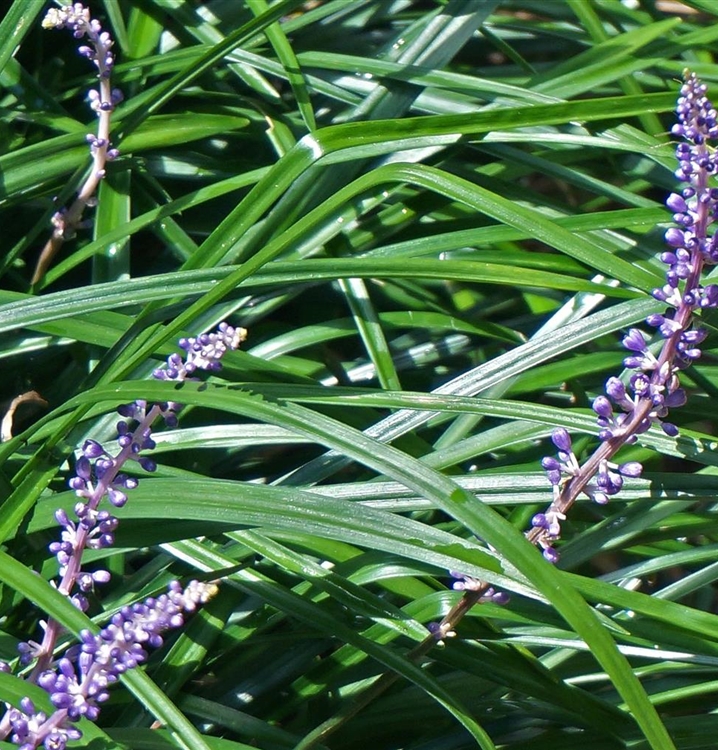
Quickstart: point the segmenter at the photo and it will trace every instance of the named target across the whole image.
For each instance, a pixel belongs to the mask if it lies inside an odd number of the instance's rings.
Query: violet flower
[[[571,449],[571,439],[563,427],[554,431],[552,439],[559,451],[558,458],[548,457],[542,461],[553,487],[553,500],[547,511],[534,517],[528,537],[542,548],[545,556],[554,563],[559,559],[553,544],[560,536],[560,522],[580,493],[603,505],[621,490],[624,477],[638,477],[642,467],[637,461],[617,465],[610,460],[623,445],[632,443],[654,424],[671,436],[679,434],[676,426],[667,420],[670,410],[684,405],[687,397],[680,385],[679,373],[701,355],[699,344],[706,338],[706,331],[695,324],[695,312],[718,306],[718,286],[700,284],[704,267],[718,262],[718,239],[707,230],[718,216],[718,189],[710,187],[709,180],[716,172],[718,161],[707,142],[718,139],[718,114],[706,95],[706,87],[695,74],[687,71],[676,109],[678,120],[671,133],[686,140],[675,148],[679,166],[675,176],[685,184],[680,193],[671,194],[666,202],[677,225],[666,232],[665,239],[671,249],[660,256],[667,267],[665,286],[653,292],[653,297],[669,306],[665,313],[649,315],[646,322],[657,329],[664,342],[656,356],[649,347],[649,337],[638,329],[631,329],[622,342],[629,354],[622,363],[633,371],[626,384],[615,376],[606,381],[605,395],[598,396],[593,403],[602,444],[581,467]]]
[[[0,723],[0,739],[8,737],[23,750],[33,750],[41,745],[48,750],[64,750],[66,743],[80,736],[73,722],[82,717],[95,719],[99,712],[98,704],[107,699],[107,688],[121,673],[147,660],[146,646],[156,647],[162,644],[161,632],[182,626],[182,613],[192,611],[217,590],[213,585],[194,582],[184,589],[175,581],[170,585],[168,593],[122,609],[98,635],[85,630],[81,635],[81,645],[72,648],[54,665],[52,659],[61,625],[52,618],[45,624],[42,643],[27,642],[19,646],[20,664],[36,663],[27,679],[45,689],[57,710],[49,716],[36,710],[32,702],[26,697],[18,708],[10,707]],[[61,509],[54,514],[62,529],[60,540],[48,546],[58,562],[60,578],[56,588],[84,612],[88,606],[86,595],[95,585],[108,582],[111,576],[107,570],[83,571],[82,564],[83,550],[104,548],[113,544],[118,521],[110,511],[99,507],[105,497],[111,507],[122,507],[128,500],[127,492],[137,487],[139,480],[121,471],[130,462],[135,462],[143,471],[153,472],[156,463],[142,453],[156,447],[152,437],[152,424],[161,417],[169,426],[175,426],[181,405],[174,402],[152,404],[139,400],[118,408],[121,418],[117,424],[119,450],[114,455],[93,439],[85,441],[69,484],[79,498],[72,515]],[[216,332],[179,340],[185,355],[172,354],[164,365],[153,372],[154,378],[179,382],[190,379],[197,370],[218,371],[225,352],[237,348],[247,332],[221,322]]]
[[[552,500],[546,510],[534,516],[527,538],[541,549],[545,559],[552,563],[559,562],[559,553],[554,545],[561,535],[561,525],[574,502],[582,493],[598,504],[605,504],[622,489],[624,478],[640,476],[643,467],[637,462],[613,463],[612,458],[625,445],[634,443],[638,436],[655,424],[671,437],[678,434],[678,428],[668,420],[669,411],[686,403],[686,392],[680,387],[679,373],[701,355],[699,346],[708,334],[696,324],[696,313],[718,306],[718,284],[701,285],[701,276],[705,266],[718,263],[718,236],[708,230],[718,217],[718,189],[710,187],[710,179],[718,170],[718,154],[707,144],[718,139],[718,114],[706,95],[706,87],[693,72],[686,71],[676,110],[678,122],[672,129],[673,134],[685,140],[676,147],[678,166],[675,175],[684,185],[680,193],[671,194],[666,202],[676,225],[666,232],[665,239],[669,249],[660,256],[667,267],[665,285],[653,291],[653,296],[668,307],[664,313],[649,315],[646,321],[664,341],[655,355],[651,349],[649,336],[638,329],[631,329],[621,343],[629,353],[623,363],[632,373],[625,383],[617,377],[608,378],[604,395],[598,395],[592,406],[597,418],[599,446],[582,465],[573,451],[570,435],[564,428],[557,428],[551,436],[558,455],[544,458],[542,463],[552,487]],[[495,593],[487,583],[456,574],[461,581],[453,587],[465,590],[472,604],[495,599]],[[435,632],[444,632],[457,617],[450,612]],[[463,605],[460,617],[470,605]]]
[[[102,30],[99,20],[91,18],[89,9],[80,3],[49,9],[42,24],[45,29],[69,29],[76,39],[87,38],[89,44],[80,46],[77,51],[97,67],[99,84],[97,89],[90,89],[88,96],[91,107],[98,116],[97,132],[86,136],[93,162],[91,171],[70,208],[61,208],[52,217],[53,230],[52,235],[41,252],[32,279],[33,285],[41,280],[54,256],[66,240],[72,238],[81,222],[84,210],[92,201],[100,181],[106,175],[106,162],[119,157],[119,151],[110,145],[110,128],[111,114],[123,98],[121,90],[111,88],[110,78],[114,64],[114,56],[111,50],[114,43],[109,33]]]
[[[185,613],[191,613],[200,605],[205,603],[218,591],[215,584],[192,581],[185,589],[176,581],[169,585],[167,593],[124,608],[112,617],[110,624],[97,634],[87,630],[81,632],[81,645],[69,650],[54,668],[43,671],[37,679],[37,684],[48,693],[56,710],[50,715],[38,710],[29,698],[23,698],[19,708],[9,708],[5,718],[10,727],[10,740],[22,750],[34,750],[42,745],[47,750],[64,750],[68,741],[79,739],[83,734],[73,723],[82,718],[96,720],[99,714],[99,705],[109,698],[108,688],[126,671],[139,665],[147,659],[146,646],[157,647],[162,646],[162,632],[183,626]]]

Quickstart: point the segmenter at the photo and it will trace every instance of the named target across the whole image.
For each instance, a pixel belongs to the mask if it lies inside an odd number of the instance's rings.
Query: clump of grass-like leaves
[[[86,100],[97,73],[70,32],[42,29],[48,2],[14,0],[0,23],[2,279],[0,293],[4,413],[0,454],[0,660],[15,661],[18,643],[42,639],[41,619],[63,624],[57,647],[178,580],[220,581],[215,597],[141,669],[127,671],[94,724],[83,720],[77,747],[204,750],[409,749],[713,748],[718,730],[718,621],[713,583],[718,576],[718,475],[716,338],[710,308],[701,313],[702,357],[680,375],[687,405],[671,413],[678,437],[651,427],[615,459],[642,467],[605,506],[580,497],[561,524],[557,566],[547,562],[524,535],[553,496],[540,462],[565,429],[580,463],[597,448],[595,402],[610,377],[624,376],[622,340],[648,316],[666,313],[651,291],[665,284],[664,236],[673,218],[663,201],[678,188],[671,128],[684,68],[691,68],[718,99],[718,9],[710,2],[471,0],[300,0],[216,2],[98,0],[87,5],[113,40],[112,84],[125,96],[112,101],[109,139],[97,136],[98,119]],[[67,483],[84,442],[113,443],[117,406],[138,400],[184,404],[180,425],[154,434],[156,469],[119,509],[114,546],[88,551],[86,566],[113,574],[110,582],[91,592],[85,614],[51,586],[58,568],[46,548],[58,538],[56,509],[72,510],[78,498]],[[223,320],[248,331],[242,350],[227,353],[223,370],[204,383],[151,380],[151,373],[184,337],[212,330]],[[37,263],[63,211],[99,169],[92,156],[113,149],[92,196],[50,260]],[[450,570],[509,594],[463,610],[454,627],[429,633],[466,595],[451,588]],[[21,676],[0,673],[0,700],[16,706],[29,692]]]

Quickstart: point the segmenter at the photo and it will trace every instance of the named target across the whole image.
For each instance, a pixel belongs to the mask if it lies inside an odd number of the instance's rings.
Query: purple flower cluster
[[[176,353],[169,356],[164,366],[155,370],[153,374],[155,378],[162,380],[182,380],[186,379],[199,369],[212,372],[220,371],[221,365],[220,361],[228,349],[236,349],[244,338],[245,332],[243,328],[236,329],[229,326],[225,323],[221,323],[216,333],[205,333],[196,338],[183,338],[179,340],[178,344],[186,353],[184,357]]]
[[[99,20],[91,18],[89,9],[80,3],[49,9],[42,23],[45,29],[69,29],[77,40],[87,38],[88,44],[79,46],[78,52],[93,63],[97,70],[99,84],[97,89],[91,89],[88,94],[91,107],[98,117],[97,132],[86,135],[92,158],[92,170],[79,191],[75,200],[69,208],[62,207],[52,215],[53,234],[43,249],[33,276],[33,284],[41,279],[55,254],[64,241],[73,237],[81,221],[85,207],[95,202],[94,195],[100,182],[106,175],[106,163],[118,157],[120,152],[111,146],[110,135],[110,122],[112,112],[123,99],[122,91],[111,87],[110,78],[114,67],[113,40],[110,34],[102,29]]]
[[[621,343],[629,353],[622,363],[631,371],[626,383],[617,377],[608,378],[604,394],[594,399],[592,407],[597,416],[599,447],[581,464],[573,451],[571,437],[565,428],[555,429],[551,437],[558,454],[541,460],[552,487],[552,499],[547,509],[533,517],[527,538],[542,550],[543,557],[554,565],[560,558],[554,543],[561,538],[561,525],[577,497],[582,493],[598,504],[603,504],[622,490],[624,479],[641,476],[642,465],[634,461],[617,464],[611,460],[622,446],[633,443],[654,424],[670,436],[678,435],[677,427],[666,419],[670,410],[685,405],[688,396],[680,385],[679,372],[701,356],[700,345],[706,337],[706,331],[695,324],[695,313],[718,306],[718,284],[700,284],[704,266],[718,263],[718,235],[708,230],[718,217],[718,189],[710,187],[710,178],[718,173],[718,151],[710,148],[709,142],[718,140],[718,114],[706,96],[706,86],[692,73],[686,70],[676,110],[678,121],[671,132],[685,140],[676,147],[678,166],[675,176],[685,184],[680,194],[671,194],[665,203],[672,212],[675,225],[666,232],[665,239],[670,249],[660,256],[667,267],[665,286],[653,291],[654,298],[668,307],[664,313],[650,315],[645,322],[657,330],[663,342],[653,347],[649,337],[638,329],[631,329]],[[488,584],[457,572],[450,575],[458,579],[452,588],[464,591],[473,603],[503,600]],[[430,629],[435,638],[441,638],[452,630],[451,615]]]
[[[42,23],[43,28],[50,29],[59,29],[68,28],[76,39],[81,39],[86,36],[90,42],[90,46],[82,44],[78,49],[79,54],[93,62],[98,71],[98,79],[109,79],[114,66],[114,56],[111,50],[114,43],[109,33],[102,30],[100,22],[96,19],[91,18],[89,9],[84,7],[80,2],[73,5],[67,5],[57,9],[53,8],[48,11]],[[111,96],[103,100],[101,91],[91,91],[89,96],[93,110],[98,111],[111,111],[117,103],[122,100],[122,93],[117,91],[114,103]]]
[[[695,325],[695,312],[718,306],[718,285],[700,285],[704,266],[718,262],[718,236],[708,231],[718,216],[718,189],[710,187],[709,180],[718,170],[718,157],[708,144],[718,138],[718,114],[706,96],[706,88],[693,73],[687,71],[677,106],[678,123],[672,129],[673,134],[684,139],[676,148],[678,167],[675,174],[685,185],[680,194],[671,194],[666,202],[676,225],[666,232],[665,239],[670,249],[660,257],[667,266],[665,286],[653,291],[653,296],[668,307],[665,313],[649,315],[646,322],[657,330],[663,341],[656,354],[652,351],[649,338],[638,329],[631,329],[621,343],[629,353],[623,364],[632,371],[626,384],[616,376],[608,379],[604,394],[594,400],[592,407],[597,416],[601,445],[582,466],[572,451],[570,435],[563,427],[554,431],[552,439],[558,450],[557,457],[544,457],[542,464],[553,487],[553,500],[547,511],[534,516],[528,537],[542,548],[545,558],[556,563],[559,555],[552,544],[559,538],[565,513],[581,492],[602,505],[621,490],[624,477],[638,477],[643,469],[637,461],[616,465],[609,460],[623,445],[632,443],[654,424],[670,436],[678,435],[677,426],[665,420],[671,409],[684,405],[687,397],[677,374],[702,355],[699,346],[707,335],[705,330]]]
[[[456,580],[452,585],[453,589],[459,591],[481,591],[480,603],[489,602],[500,605],[506,604],[509,600],[509,595],[505,592],[497,591],[491,587],[486,588],[485,584],[480,580],[458,571],[449,571],[449,575]]]
[[[169,585],[167,593],[124,608],[113,616],[109,624],[97,634],[87,630],[80,632],[81,643],[68,651],[66,656],[60,659],[55,668],[42,671],[36,683],[48,693],[55,710],[50,716],[38,710],[29,698],[23,698],[19,708],[11,708],[6,716],[12,733],[10,739],[23,750],[34,750],[42,745],[48,750],[64,750],[68,741],[81,738],[81,732],[72,723],[84,717],[93,721],[99,716],[99,705],[109,698],[108,688],[126,671],[146,661],[148,655],[144,646],[158,647],[162,645],[162,633],[181,627],[184,622],[184,613],[189,613],[208,601],[218,591],[215,584],[192,581],[185,589],[176,581]]]
[[[84,716],[93,720],[98,714],[98,704],[107,699],[106,688],[123,672],[146,660],[145,646],[161,646],[161,632],[182,625],[182,612],[191,611],[213,593],[213,587],[195,582],[183,590],[176,581],[166,594],[123,609],[113,617],[109,625],[97,635],[87,631],[81,634],[81,645],[71,649],[53,667],[52,658],[60,626],[54,618],[46,622],[42,644],[28,642],[19,646],[21,665],[36,661],[29,679],[45,689],[58,710],[50,716],[37,712],[29,699],[25,699],[19,708],[10,708],[0,724],[0,739],[12,733],[11,741],[26,750],[44,745],[47,750],[63,750],[66,742],[79,736],[77,729],[68,724]],[[74,517],[61,509],[54,514],[62,529],[60,540],[48,547],[58,560],[60,577],[57,588],[84,612],[88,608],[87,594],[95,585],[109,582],[110,574],[105,570],[84,571],[81,566],[84,549],[103,549],[113,544],[118,521],[108,510],[98,508],[105,497],[111,507],[121,507],[128,501],[127,491],[138,487],[138,479],[122,471],[131,461],[148,473],[156,469],[155,463],[141,452],[153,449],[152,425],[159,418],[174,427],[181,405],[174,402],[152,404],[140,400],[118,408],[121,418],[117,424],[119,450],[114,455],[93,439],[85,441],[76,463],[76,473],[68,483],[79,499],[74,508]],[[152,374],[159,380],[184,381],[198,370],[217,371],[226,352],[237,348],[245,336],[245,330],[221,323],[216,331],[179,341],[186,357],[174,354]]]
[[[109,81],[114,65],[114,56],[111,50],[114,43],[109,33],[103,30],[99,21],[91,18],[89,9],[84,7],[80,2],[57,9],[50,9],[43,20],[43,27],[49,29],[70,29],[77,40],[86,36],[90,44],[80,46],[77,51],[92,62],[98,70],[99,88],[90,90],[88,96],[92,108],[100,118],[98,134],[90,133],[86,137],[97,168],[98,163],[117,158],[119,154],[118,149],[110,148],[109,133],[109,115],[124,98],[120,89],[111,89]],[[100,180],[105,174],[104,167],[98,166],[95,176]],[[57,227],[57,213],[53,221]]]
[[[58,587],[61,592],[72,597],[78,607],[84,611],[87,605],[84,595],[96,584],[110,579],[105,570],[85,574],[79,569],[82,552],[85,548],[100,549],[113,544],[117,519],[107,511],[98,509],[100,502],[106,497],[111,506],[122,507],[127,501],[127,491],[138,487],[139,479],[122,471],[127,464],[133,463],[146,472],[153,472],[156,468],[155,461],[141,453],[156,447],[152,435],[152,424],[161,416],[167,425],[173,427],[177,425],[177,414],[181,406],[174,402],[149,404],[143,400],[120,406],[118,412],[122,418],[117,423],[117,443],[120,451],[113,455],[94,439],[85,441],[75,467],[76,474],[68,482],[80,500],[74,507],[74,520],[63,510],[56,511],[56,518],[63,529],[61,540],[50,545],[50,550],[57,558],[62,579]],[[216,332],[202,334],[198,338],[181,339],[179,343],[186,353],[184,359],[178,354],[171,354],[164,365],[153,372],[153,378],[178,382],[188,379],[196,370],[218,371],[221,367],[221,359],[227,351],[238,347],[245,334],[244,330],[221,322]],[[77,583],[80,593],[72,592]]]
[[[565,479],[581,477],[583,470],[572,448],[572,442],[569,433],[563,428],[557,428],[552,435],[552,441],[558,450],[557,457],[545,457],[542,461],[542,466],[546,472],[553,489],[553,501],[546,511],[535,515],[532,520],[532,539],[542,550],[543,555],[550,563],[557,563],[559,556],[553,544],[561,536],[561,521],[566,520],[565,509],[562,503],[562,495]],[[622,489],[624,477],[639,477],[642,470],[641,464],[635,461],[618,464],[612,463],[606,458],[601,458],[596,470],[582,487],[582,492],[599,505],[607,504],[610,496],[616,495]]]

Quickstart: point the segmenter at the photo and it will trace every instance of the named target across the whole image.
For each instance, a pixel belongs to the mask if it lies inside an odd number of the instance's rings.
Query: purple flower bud
[[[558,486],[561,482],[562,476],[562,472],[559,470],[551,470],[547,472],[547,477],[551,485]]]
[[[559,560],[559,553],[554,547],[548,546],[542,550],[543,557],[551,564],[556,564]]]
[[[679,388],[668,395],[665,400],[665,403],[668,408],[677,408],[683,406],[687,401],[687,394],[683,389]]]
[[[685,212],[689,209],[683,197],[677,194],[673,193],[666,199],[666,206],[671,210],[675,212]]]
[[[592,404],[592,408],[596,414],[605,419],[611,419],[613,412],[610,401],[604,395],[600,395],[595,398]]]
[[[123,507],[126,503],[128,498],[127,495],[119,490],[110,487],[107,491],[108,499],[113,506],[118,507]]]
[[[619,465],[618,470],[622,475],[629,477],[637,477],[641,475],[643,469],[642,465],[638,462],[632,461],[634,462],[627,462]]]
[[[681,339],[686,342],[695,344],[700,343],[707,337],[707,331],[704,329],[694,329],[692,330],[684,331],[681,336]]]
[[[157,466],[155,462],[151,459],[146,457],[139,457],[138,461],[141,467],[146,471],[150,473],[156,471]]]
[[[610,377],[606,384],[606,391],[609,397],[615,402],[621,404],[626,398],[626,392],[625,387],[621,381],[618,378]]]
[[[645,338],[640,330],[635,328],[630,330],[629,333],[622,341],[622,345],[628,350],[638,352],[643,352],[647,350],[647,346]]]
[[[89,459],[86,456],[82,455],[77,460],[75,468],[77,476],[82,480],[86,481],[90,480],[92,472],[92,466]]]
[[[92,573],[92,578],[95,583],[108,583],[111,578],[111,574],[106,570],[97,570]]]
[[[568,432],[565,428],[557,428],[552,432],[551,439],[555,446],[561,451],[568,453],[572,453],[572,444],[570,436]]]
[[[655,313],[650,315],[646,318],[646,322],[653,327],[658,327],[663,324],[665,319],[663,315]]]
[[[140,407],[135,403],[122,405],[117,408],[117,412],[122,416],[130,419],[135,418]]]

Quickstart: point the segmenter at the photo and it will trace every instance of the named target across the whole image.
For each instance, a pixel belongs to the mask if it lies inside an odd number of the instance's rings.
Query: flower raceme
[[[710,180],[717,170],[718,159],[708,144],[718,138],[718,114],[706,94],[706,87],[695,74],[686,71],[676,110],[678,122],[672,128],[672,134],[684,140],[675,147],[678,167],[674,175],[684,184],[680,192],[671,194],[665,203],[672,212],[675,225],[666,232],[665,239],[669,249],[660,256],[667,268],[665,285],[653,291],[654,298],[667,306],[666,312],[650,315],[645,322],[656,329],[663,341],[657,355],[651,351],[649,337],[638,329],[631,329],[621,342],[629,354],[622,363],[632,372],[625,383],[617,377],[608,378],[604,395],[599,395],[593,402],[601,445],[582,466],[572,451],[570,435],[563,427],[553,431],[552,440],[558,451],[557,457],[547,457],[541,462],[553,487],[553,498],[548,510],[535,516],[528,537],[543,549],[544,556],[553,563],[559,559],[553,544],[560,536],[560,521],[581,492],[602,505],[621,490],[624,477],[639,477],[642,466],[636,462],[616,464],[609,461],[622,446],[633,442],[654,424],[670,436],[678,435],[678,428],[667,420],[670,410],[684,405],[687,398],[678,374],[701,355],[699,346],[708,334],[696,324],[695,313],[718,306],[718,284],[701,285],[701,277],[705,266],[718,263],[718,239],[707,231],[718,216],[718,189],[711,187]]]
[[[706,87],[694,74],[686,70],[676,109],[677,121],[671,134],[684,140],[675,147],[678,166],[674,174],[683,184],[680,192],[671,194],[665,203],[673,213],[674,225],[664,234],[668,250],[659,256],[667,268],[664,286],[653,291],[654,298],[666,306],[666,312],[652,314],[646,320],[663,341],[656,353],[650,337],[639,329],[631,329],[621,343],[628,353],[622,364],[631,372],[625,382],[617,377],[608,378],[603,394],[594,399],[592,407],[596,415],[600,445],[582,464],[573,451],[571,437],[564,428],[555,429],[551,437],[558,454],[543,458],[542,464],[552,488],[552,499],[547,509],[533,517],[527,538],[541,549],[545,559],[554,564],[560,559],[555,543],[561,537],[561,524],[577,497],[582,494],[599,504],[604,504],[621,490],[625,478],[638,477],[643,469],[639,462],[614,463],[612,459],[622,446],[633,443],[654,424],[670,436],[678,435],[678,428],[667,419],[670,410],[684,405],[688,397],[680,384],[679,373],[701,356],[700,346],[707,334],[696,322],[696,314],[718,306],[718,285],[700,283],[705,266],[718,263],[718,236],[708,230],[718,217],[718,189],[710,185],[711,178],[718,173],[718,154],[708,145],[718,139],[718,114],[706,94]],[[453,588],[465,591],[474,603],[499,600],[487,583],[451,572],[457,580]],[[451,613],[435,630],[440,634],[452,630]]]
[[[193,611],[217,592],[215,585],[194,581],[185,587],[177,582],[170,584],[167,592],[121,609],[99,633],[82,631],[80,644],[70,648],[56,663],[52,660],[61,625],[51,617],[45,625],[42,643],[24,643],[19,646],[20,665],[35,663],[27,679],[45,690],[56,710],[50,714],[38,710],[29,698],[23,699],[18,707],[9,707],[0,724],[0,739],[7,737],[22,750],[64,750],[67,742],[81,737],[74,722],[83,717],[93,720],[99,715],[99,705],[108,698],[108,688],[121,674],[147,660],[147,648],[161,646],[163,632],[182,626],[185,614]],[[82,558],[85,549],[101,549],[112,545],[118,521],[109,510],[99,507],[105,498],[110,507],[122,507],[128,500],[128,492],[138,486],[138,479],[124,472],[123,468],[133,461],[142,471],[153,472],[157,465],[143,453],[153,448],[152,424],[161,417],[168,426],[175,426],[181,405],[174,402],[152,404],[139,400],[118,408],[121,419],[117,422],[118,450],[114,455],[95,440],[86,440],[76,461],[75,474],[68,483],[79,498],[72,515],[61,509],[54,514],[62,529],[60,540],[50,544],[49,549],[58,561],[60,580],[56,588],[84,612],[88,607],[87,594],[97,585],[110,581],[109,571],[82,571]],[[185,356],[174,354],[152,374],[157,379],[178,382],[191,379],[198,370],[217,371],[226,352],[238,348],[245,335],[245,330],[221,323],[215,332],[179,340]]]
[[[39,673],[37,684],[47,692],[56,710],[50,715],[38,710],[29,698],[23,698],[19,708],[9,708],[6,718],[10,726],[11,741],[23,750],[34,750],[42,745],[47,750],[64,750],[68,741],[81,738],[81,732],[72,723],[82,718],[94,720],[99,716],[99,705],[109,698],[108,688],[126,671],[139,665],[147,659],[146,645],[156,648],[162,645],[162,632],[183,626],[184,613],[189,613],[210,599],[217,591],[216,585],[193,581],[185,588],[175,581],[169,587],[167,593],[123,608],[98,635],[86,630],[80,633],[81,643],[67,652],[54,667]]]
[[[52,217],[53,233],[42,251],[33,275],[32,283],[38,282],[43,276],[55,254],[66,240],[74,236],[77,228],[81,225],[84,209],[95,201],[94,195],[100,182],[106,176],[106,163],[119,157],[119,151],[111,145],[110,136],[111,116],[116,107],[123,99],[123,93],[117,88],[112,88],[110,80],[115,61],[112,49],[114,42],[109,32],[103,31],[99,20],[91,18],[89,9],[80,3],[49,9],[42,24],[45,29],[68,29],[77,40],[87,39],[88,44],[83,44],[78,47],[79,54],[88,59],[97,68],[98,87],[89,90],[88,97],[91,109],[97,114],[97,130],[86,135],[92,159],[92,168],[71,206],[60,208]]]
[[[68,482],[80,500],[74,507],[75,520],[71,520],[64,511],[58,511],[56,517],[63,529],[61,542],[52,544],[49,550],[57,556],[62,578],[58,588],[64,594],[75,597],[76,605],[84,610],[87,603],[82,593],[92,588],[93,582],[102,582],[106,577],[105,572],[90,579],[80,571],[81,552],[86,547],[97,549],[112,545],[117,521],[109,512],[97,510],[101,500],[106,497],[111,506],[121,507],[127,502],[127,492],[138,485],[137,479],[124,473],[121,468],[132,461],[147,473],[156,470],[156,463],[142,453],[155,447],[152,437],[152,425],[160,416],[170,428],[176,426],[180,405],[174,402],[149,404],[143,399],[117,408],[121,418],[117,424],[119,452],[112,456],[97,441],[89,440],[85,442],[76,464],[76,475]],[[158,380],[187,381],[196,370],[218,371],[221,359],[228,350],[238,348],[245,331],[222,323],[215,333],[203,334],[197,338],[181,339],[178,345],[186,351],[184,359],[177,354],[170,355],[164,366],[155,370],[153,376]],[[81,592],[75,592],[76,583]]]

